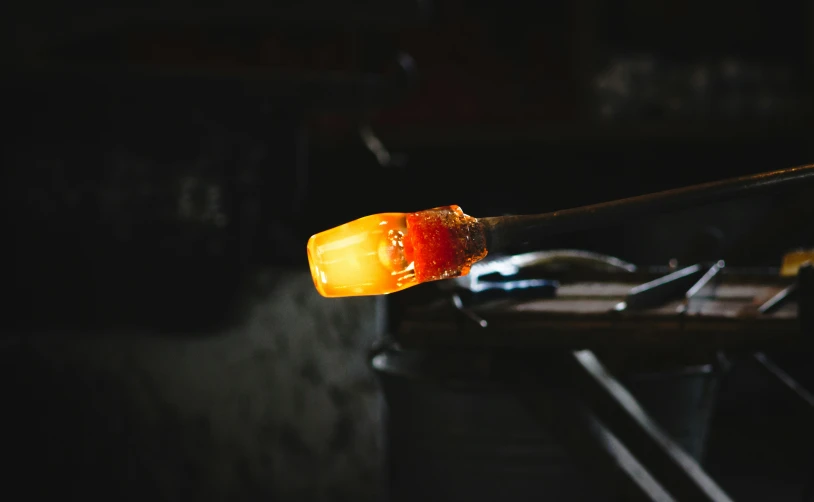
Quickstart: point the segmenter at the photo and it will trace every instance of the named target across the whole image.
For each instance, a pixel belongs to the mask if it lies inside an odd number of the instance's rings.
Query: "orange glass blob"
[[[458,206],[448,206],[414,213],[384,213],[364,217],[312,236],[307,245],[309,263],[315,287],[323,297],[341,297],[389,294],[425,282],[467,275],[472,264],[486,256],[485,233],[483,227],[476,219],[464,214]]]
[[[416,277],[419,282],[426,282],[468,275],[472,264],[484,258],[487,253],[485,231],[482,224],[477,219],[465,214],[459,206],[447,206],[409,214],[407,218],[407,225],[414,252]]]
[[[307,247],[309,263],[316,290],[324,297],[334,297],[376,295],[398,291],[416,284],[416,280],[411,255],[412,249],[408,242],[405,251],[405,237],[407,233],[406,215],[402,213],[385,213],[364,217],[315,235],[310,238]]]

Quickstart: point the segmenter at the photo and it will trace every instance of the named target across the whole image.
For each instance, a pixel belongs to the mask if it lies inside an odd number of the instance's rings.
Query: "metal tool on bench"
[[[725,264],[722,260],[705,269],[698,264],[682,269],[650,282],[633,288],[624,302],[617,304],[614,310],[621,312],[630,309],[639,309],[656,308],[677,297],[684,289],[684,300],[677,310],[680,315],[688,314],[691,301],[718,276]],[[776,379],[814,411],[814,396],[791,376],[783,370],[763,352],[756,352],[752,357],[770,376]],[[765,315],[775,311],[796,298],[799,283],[796,281],[780,291],[757,308],[758,315]]]
[[[619,312],[631,310],[640,310],[659,307],[668,302],[684,296],[684,300],[678,308],[678,314],[685,314],[689,312],[690,303],[703,289],[711,284],[725,265],[724,261],[719,261],[711,265],[694,264],[647,283],[632,288],[624,300],[616,305],[613,310]]]
[[[438,282],[439,289],[450,292],[452,305],[467,319],[482,328],[488,327],[488,322],[472,311],[471,307],[492,301],[504,299],[523,300],[531,300],[555,297],[560,281],[536,277],[526,279],[526,272],[536,268],[559,267],[566,265],[581,267],[599,271],[628,273],[636,271],[636,266],[614,257],[582,250],[550,250],[490,258],[474,264],[468,275],[447,281]]]
[[[780,291],[758,307],[757,312],[760,314],[767,314],[775,311],[785,305],[790,301],[796,299],[798,286],[796,281],[790,285]]]
[[[628,273],[636,271],[636,266],[617,258],[597,253],[579,250],[552,250],[526,253],[502,257],[490,258],[474,264],[468,275],[451,280],[438,283],[439,289],[456,293],[464,304],[471,305],[505,298],[520,299],[531,299],[549,298],[555,295],[559,285],[558,281],[536,276],[529,278],[529,272],[535,269],[541,269],[540,276],[545,276],[548,269],[566,266],[578,267],[607,272],[617,272]]]

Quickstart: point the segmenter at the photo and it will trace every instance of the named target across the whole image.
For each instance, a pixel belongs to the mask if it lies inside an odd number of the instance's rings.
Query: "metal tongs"
[[[616,305],[613,310],[617,312],[637,311],[661,307],[670,301],[683,297],[682,301],[676,310],[679,315],[689,315],[694,302],[702,296],[702,292],[716,285],[716,281],[720,276],[720,272],[726,267],[723,260],[710,264],[697,264],[683,268],[647,283],[632,288],[624,300]]]
[[[577,250],[552,250],[548,251],[533,252],[502,257],[488,258],[473,265],[468,275],[439,283],[439,287],[443,290],[451,291],[457,298],[456,302],[470,306],[500,299],[518,299],[531,300],[555,297],[560,281],[539,277],[528,278],[528,272],[533,269],[566,264],[610,272],[635,272],[636,266],[619,259],[601,254]]]

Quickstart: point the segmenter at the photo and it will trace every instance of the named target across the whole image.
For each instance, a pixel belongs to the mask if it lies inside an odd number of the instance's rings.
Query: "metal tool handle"
[[[490,217],[478,219],[486,226],[490,252],[514,246],[537,242],[551,235],[619,223],[627,218],[661,213],[744,195],[750,195],[777,189],[788,184],[814,180],[814,165],[807,165],[702,184],[613,201],[536,215]]]

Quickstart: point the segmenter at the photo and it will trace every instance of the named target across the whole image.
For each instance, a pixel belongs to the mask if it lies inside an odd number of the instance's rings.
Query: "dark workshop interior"
[[[491,297],[452,281],[422,284],[394,295],[323,298],[311,278],[305,246],[311,235],[370,214],[415,211],[456,204],[473,217],[542,213],[814,163],[814,1],[597,0],[500,2],[480,0],[299,0],[60,2],[11,0],[0,7],[4,60],[2,117],[7,124],[2,173],[6,299],[0,341],[2,500],[419,502],[424,501],[603,501],[814,502],[814,272],[814,183],[799,182],[553,235],[531,250],[534,263],[511,272],[533,286],[497,288]],[[494,273],[473,270],[473,280],[507,285]]]

